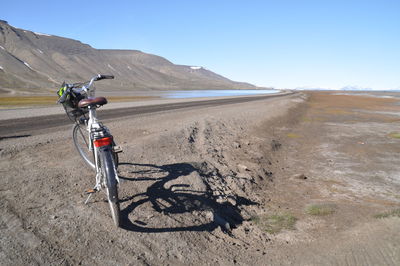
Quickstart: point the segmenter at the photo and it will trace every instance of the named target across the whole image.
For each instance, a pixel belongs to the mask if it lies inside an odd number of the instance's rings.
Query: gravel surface
[[[84,205],[84,190],[94,185],[94,172],[85,166],[74,149],[68,126],[29,136],[19,136],[1,139],[0,164],[1,173],[0,186],[0,262],[4,265],[39,264],[82,265],[304,265],[396,265],[400,262],[400,217],[373,218],[375,215],[399,208],[399,164],[394,155],[399,153],[399,140],[387,136],[398,129],[399,117],[374,112],[400,112],[400,108],[393,99],[319,93],[304,93],[244,103],[159,112],[124,118],[106,123],[124,152],[120,156],[119,175],[122,181],[119,185],[123,223],[123,229],[114,228],[104,193],[97,193],[88,205]],[[307,206],[320,204],[333,210],[325,216],[312,216],[305,211]],[[273,218],[281,228],[270,228]],[[294,223],[288,225],[282,221],[287,218]]]

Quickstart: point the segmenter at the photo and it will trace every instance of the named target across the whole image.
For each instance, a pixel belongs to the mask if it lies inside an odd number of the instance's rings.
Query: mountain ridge
[[[138,90],[203,89],[256,89],[257,87],[248,83],[232,81],[218,74],[201,67],[174,64],[170,61],[160,56],[142,52],[138,50],[116,49],[96,49],[87,44],[71,39],[17,28],[10,25],[5,20],[0,20],[0,89],[36,90],[40,91],[56,87],[65,80],[69,82],[83,81],[98,73],[113,74],[116,80],[99,83],[99,87],[130,91]]]

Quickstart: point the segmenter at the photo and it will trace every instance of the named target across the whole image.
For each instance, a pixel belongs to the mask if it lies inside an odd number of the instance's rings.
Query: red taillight
[[[95,140],[94,141],[94,146],[96,147],[100,147],[110,145],[112,145],[112,137],[106,137],[104,138],[99,139]]]

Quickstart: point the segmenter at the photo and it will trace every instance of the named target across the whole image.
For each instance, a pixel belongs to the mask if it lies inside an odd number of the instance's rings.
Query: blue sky
[[[114,1],[34,1],[2,0],[0,18],[6,20],[13,26],[39,32],[77,39],[96,48],[125,49],[134,49],[163,56],[174,63],[204,67],[234,80],[248,82],[261,86],[272,86],[276,88],[315,87],[332,88],[341,88],[348,85],[377,89],[400,89],[400,0],[392,1],[381,0],[373,1],[342,0],[324,1],[272,1],[206,0]]]

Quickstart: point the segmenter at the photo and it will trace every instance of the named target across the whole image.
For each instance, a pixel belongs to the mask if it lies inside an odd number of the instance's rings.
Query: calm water
[[[187,98],[208,97],[213,97],[234,96],[257,95],[259,95],[275,93],[280,92],[277,90],[192,90],[188,91],[167,91],[162,93],[162,97],[169,98]]]

